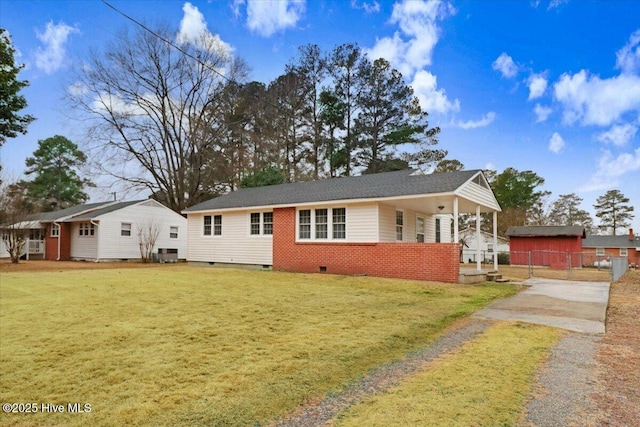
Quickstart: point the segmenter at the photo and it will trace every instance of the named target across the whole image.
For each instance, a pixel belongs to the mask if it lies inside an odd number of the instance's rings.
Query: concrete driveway
[[[609,282],[586,282],[531,278],[524,282],[529,288],[509,298],[495,302],[486,308],[476,313],[474,317],[489,319],[506,320],[516,320],[531,323],[547,325],[578,332],[593,334],[605,334],[605,319],[609,296]]]

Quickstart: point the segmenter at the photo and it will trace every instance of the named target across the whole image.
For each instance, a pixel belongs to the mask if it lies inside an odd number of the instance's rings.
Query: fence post
[[[570,252],[567,252],[567,262],[568,272],[568,276],[567,276],[570,281],[571,278],[572,258],[572,257]]]

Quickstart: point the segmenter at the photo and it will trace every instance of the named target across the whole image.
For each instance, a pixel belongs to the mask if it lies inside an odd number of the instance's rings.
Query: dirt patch
[[[42,271],[84,270],[87,269],[109,269],[132,268],[156,268],[161,265],[165,266],[180,265],[180,263],[176,264],[159,264],[136,262],[101,262],[99,263],[87,261],[63,261],[31,260],[28,261],[22,260],[17,264],[12,264],[7,258],[0,260],[0,273],[9,272]]]
[[[611,285],[609,307],[607,312],[606,333],[601,341],[596,354],[597,366],[595,375],[596,379],[596,390],[592,397],[595,407],[598,411],[598,418],[595,425],[604,426],[623,426],[640,425],[640,357],[640,271],[630,271],[621,280]]]
[[[611,272],[606,269],[587,268],[567,270],[554,269],[543,267],[533,267],[533,277],[564,280],[593,281],[610,281],[611,277]],[[528,267],[502,265],[498,265],[498,269],[501,274],[512,281],[524,281],[530,277]]]

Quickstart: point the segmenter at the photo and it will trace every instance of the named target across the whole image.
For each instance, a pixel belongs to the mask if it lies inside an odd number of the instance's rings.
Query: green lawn
[[[501,322],[495,324],[474,340],[467,343],[457,352],[445,355],[426,366],[422,371],[387,393],[369,399],[355,406],[340,416],[337,427],[368,426],[372,427],[409,426],[458,427],[475,426],[511,426],[516,425],[531,391],[536,370],[545,359],[549,349],[556,344],[562,335],[560,330],[551,327],[518,323]]]
[[[516,292],[510,285],[463,286],[360,277],[294,274],[162,265],[152,269],[129,269],[4,273],[0,277],[0,402],[64,403],[90,403],[92,412],[81,414],[1,414],[1,425],[201,425],[212,426],[255,425],[284,415],[301,404],[336,391],[379,364],[401,356],[432,341],[448,324],[496,299]]]

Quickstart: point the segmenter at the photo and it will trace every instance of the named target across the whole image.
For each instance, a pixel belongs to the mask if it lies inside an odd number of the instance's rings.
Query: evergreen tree
[[[25,65],[16,65],[14,59],[15,50],[12,44],[10,37],[5,29],[0,29],[0,148],[8,138],[12,138],[16,137],[18,133],[26,134],[28,125],[36,118],[30,115],[19,115],[18,112],[28,106],[26,100],[23,95],[19,95],[20,90],[29,85],[29,81],[21,81],[17,79],[18,74]]]
[[[553,225],[568,226],[580,225],[586,228],[588,232],[591,232],[593,225],[593,221],[589,213],[579,207],[583,199],[573,193],[569,194],[561,195],[551,206],[549,214],[549,223]]]
[[[26,182],[28,198],[39,204],[42,211],[52,211],[62,209],[85,202],[89,197],[83,190],[85,186],[94,186],[92,182],[86,179],[81,179],[76,170],[86,163],[86,156],[75,144],[65,137],[57,135],[53,137],[38,141],[38,149],[33,153],[33,157],[28,157],[25,161],[27,168],[26,175],[35,175],[34,180]]]
[[[634,217],[634,207],[629,205],[630,198],[626,197],[618,190],[610,190],[603,195],[597,198],[594,207],[596,211],[596,215],[600,220],[599,228],[603,230],[611,230],[612,234],[616,236],[616,231],[620,228],[625,228],[629,227],[630,222]]]

